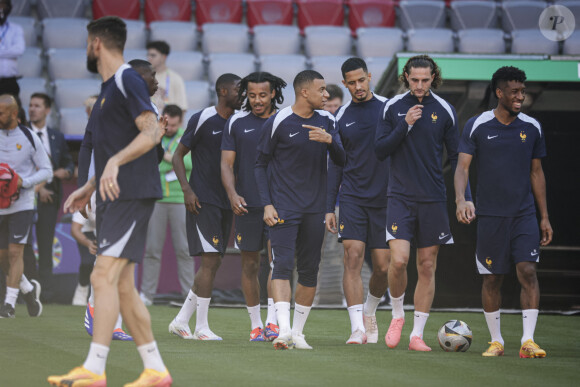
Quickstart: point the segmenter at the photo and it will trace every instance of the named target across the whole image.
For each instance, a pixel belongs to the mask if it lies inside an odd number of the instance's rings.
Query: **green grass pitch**
[[[395,350],[388,349],[384,343],[384,336],[391,316],[389,311],[378,311],[379,343],[365,346],[347,346],[345,342],[351,332],[346,310],[312,310],[305,329],[306,338],[315,350],[275,351],[270,343],[249,343],[249,320],[245,308],[210,308],[209,319],[212,330],[223,337],[223,342],[206,342],[183,340],[169,334],[166,327],[179,310],[165,306],[149,307],[152,317],[152,326],[164,360],[174,379],[174,386],[417,386],[567,386],[578,385],[578,370],[580,366],[580,321],[578,316],[540,315],[535,340],[548,352],[546,359],[519,359],[518,354],[521,331],[521,315],[502,315],[502,331],[506,344],[506,355],[501,358],[482,358],[480,353],[486,349],[489,338],[483,315],[479,313],[438,312],[431,314],[425,330],[425,342],[434,349],[430,354],[407,351],[408,336],[412,328],[412,315],[408,311],[401,344]],[[85,360],[90,340],[83,327],[84,307],[48,305],[40,318],[27,317],[25,306],[18,304],[16,319],[0,319],[0,387],[19,387],[44,386],[48,375],[65,373]],[[142,370],[142,363],[133,343],[113,342],[107,366],[108,386],[117,387],[136,379]],[[439,348],[436,337],[437,329],[448,319],[460,319],[468,323],[473,330],[474,342],[467,353],[446,353]]]

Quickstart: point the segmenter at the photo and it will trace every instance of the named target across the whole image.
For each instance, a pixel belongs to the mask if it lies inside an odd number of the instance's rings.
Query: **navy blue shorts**
[[[386,214],[386,207],[367,207],[344,201],[340,203],[338,229],[338,241],[349,240],[356,240],[365,242],[369,249],[387,249],[388,247],[385,238]]]
[[[272,248],[273,262],[272,279],[290,280],[294,266],[295,255],[297,259],[298,283],[307,287],[316,287],[325,228],[324,223],[325,213],[302,213],[278,209],[279,223],[268,229]]]
[[[0,215],[0,250],[8,249],[8,244],[27,244],[29,239],[30,232],[35,212],[34,210],[24,210],[26,211],[21,211],[10,214]]]
[[[233,212],[229,209],[223,209],[214,205],[206,203],[200,203],[202,207],[199,210],[198,216],[188,211],[186,212],[186,224],[189,252],[191,256],[198,256],[204,253],[214,253],[225,254],[231,229],[233,217]]]
[[[107,256],[119,258],[125,258],[134,263],[140,263],[143,258],[149,220],[153,211],[156,199],[142,199],[140,200],[116,200],[112,202],[109,201],[98,204],[96,212],[97,234],[97,255]]]
[[[235,247],[243,251],[260,251],[264,248],[264,244],[266,240],[265,229],[266,226],[263,220],[264,212],[263,207],[247,207],[248,212],[242,216],[235,215]]]
[[[410,242],[414,241],[419,249],[420,248],[444,244],[453,244],[453,238],[451,234],[448,219],[446,202],[420,202],[410,201],[396,197],[389,197],[387,208],[386,237],[387,241],[395,239],[399,239],[406,240]]]
[[[539,262],[540,235],[535,213],[516,217],[478,216],[477,227],[476,260],[477,267],[480,274],[509,274],[511,263],[528,262]]]

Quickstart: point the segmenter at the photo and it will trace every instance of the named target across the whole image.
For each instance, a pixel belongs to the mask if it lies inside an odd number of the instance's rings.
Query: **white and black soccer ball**
[[[464,352],[468,350],[472,341],[472,332],[469,326],[464,322],[460,320],[449,320],[438,330],[438,340],[442,349],[448,352]]]

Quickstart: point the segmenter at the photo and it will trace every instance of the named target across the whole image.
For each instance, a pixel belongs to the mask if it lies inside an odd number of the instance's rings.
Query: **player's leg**
[[[259,281],[258,277],[260,266],[260,251],[242,251],[241,254],[242,264],[241,283],[242,289],[246,302],[247,310],[250,318],[251,328],[250,341],[265,341],[263,329],[263,325],[260,313],[260,302]]]
[[[37,210],[37,221],[35,227],[37,240],[38,254],[38,268],[39,280],[44,290],[43,295],[43,300],[50,303],[53,293],[53,249],[55,230],[59,206],[55,203],[45,203],[39,202]]]
[[[268,341],[272,341],[279,336],[279,329],[275,305],[273,297],[272,284],[272,270],[273,266],[271,245],[268,232],[265,232],[266,240],[267,238],[266,248],[269,264],[269,269],[267,283],[267,293],[268,301],[267,316],[265,321],[264,336]]]
[[[171,230],[172,241],[176,256],[178,272],[178,277],[183,297],[186,297],[194,281],[194,263],[192,258],[189,253],[188,248],[186,225],[186,207],[182,204],[169,204],[169,219]]]
[[[146,306],[152,305],[154,296],[157,289],[161,265],[162,252],[165,241],[167,224],[169,220],[168,203],[156,203],[148,226],[147,233],[145,252],[143,260],[143,269],[140,296]]]
[[[192,288],[193,292],[196,296],[197,301],[196,314],[196,326],[193,338],[201,340],[221,340],[221,337],[217,336],[210,330],[208,320],[208,315],[215,276],[221,264],[222,256],[220,253],[203,253],[201,256],[201,265],[194,278],[194,283]]]
[[[343,238],[344,258],[343,291],[346,299],[349,316],[351,324],[351,337],[347,340],[347,344],[361,344],[366,343],[366,336],[365,327],[363,319],[363,286],[361,276],[361,272],[364,261],[365,243],[359,240],[350,239],[346,240]],[[342,218],[343,211],[340,214]]]
[[[392,319],[385,337],[386,345],[390,348],[394,348],[399,344],[401,335],[405,320],[403,305],[405,292],[407,284],[407,266],[410,254],[410,241],[402,239],[393,239],[388,241],[391,254],[391,259],[388,271],[388,284],[391,297],[392,309]]]

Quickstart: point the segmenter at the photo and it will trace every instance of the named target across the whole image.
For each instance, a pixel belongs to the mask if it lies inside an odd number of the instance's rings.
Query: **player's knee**
[[[403,257],[392,257],[391,260],[390,266],[392,270],[397,271],[402,271],[406,270],[407,266],[407,260]]]
[[[318,270],[314,271],[307,271],[299,272],[298,279],[298,283],[303,286],[308,287],[317,287]]]
[[[344,265],[345,271],[349,271],[358,272],[362,269],[363,260],[362,256],[358,257],[354,256],[350,256],[345,254],[344,259]]]
[[[425,260],[421,262],[420,262],[418,266],[418,269],[419,275],[427,276],[431,276],[435,273],[436,267],[436,265],[435,261],[431,260]]]
[[[373,270],[372,274],[377,277],[383,279],[383,278],[387,278],[389,265],[386,263],[381,264],[377,264],[373,263]]]
[[[259,271],[260,265],[258,260],[244,260],[242,267],[243,274],[246,276],[255,276],[257,275]]]
[[[535,265],[530,263],[524,263],[518,264],[517,268],[518,276],[522,285],[531,284],[535,283],[537,279]]]
[[[289,280],[291,279],[294,263],[294,259],[285,259],[277,258],[273,265],[272,272],[272,280],[278,279],[285,280]]]

